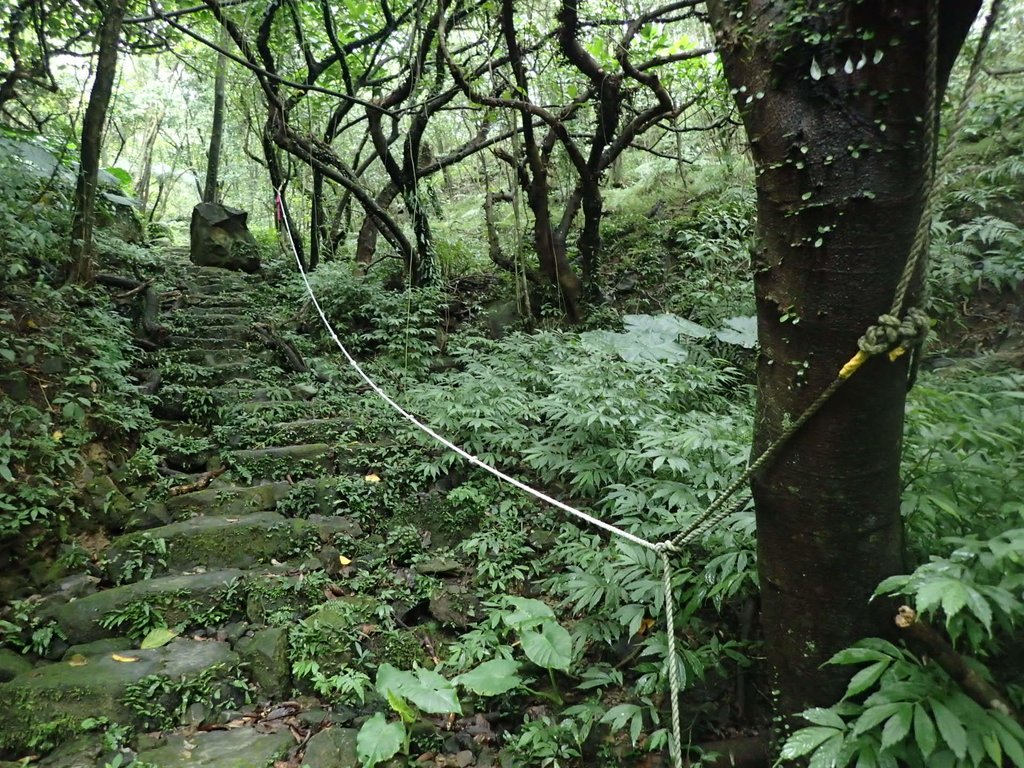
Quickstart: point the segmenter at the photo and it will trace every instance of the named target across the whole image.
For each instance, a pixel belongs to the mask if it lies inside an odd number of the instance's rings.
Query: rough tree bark
[[[79,166],[74,197],[74,212],[72,221],[70,255],[72,260],[66,277],[69,282],[88,283],[92,281],[94,267],[92,257],[92,234],[95,221],[95,206],[102,137],[116,73],[119,44],[123,19],[127,8],[127,0],[109,0],[105,7],[98,37],[98,58],[93,86],[83,120]]]
[[[711,0],[709,7],[724,65],[744,121],[756,170],[758,218],[753,259],[760,345],[754,453],[758,454],[833,380],[864,330],[889,308],[923,207],[926,163],[933,162],[920,131],[926,114],[927,0],[804,3],[797,0]],[[903,569],[903,534],[899,503],[899,469],[907,377],[906,355],[892,364],[883,356],[867,363],[793,440],[778,460],[754,480],[763,627],[779,713],[834,703],[845,690],[846,668],[820,666],[835,652],[864,636],[891,633],[891,609],[868,602],[879,580]],[[939,6],[938,82],[940,91],[980,4],[979,0],[940,0]]]

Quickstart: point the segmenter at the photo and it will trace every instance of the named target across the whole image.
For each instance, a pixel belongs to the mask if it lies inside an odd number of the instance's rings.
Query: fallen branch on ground
[[[226,466],[221,468],[204,473],[198,480],[187,484],[176,486],[170,489],[169,496],[177,496],[205,489],[215,479],[226,472]]]

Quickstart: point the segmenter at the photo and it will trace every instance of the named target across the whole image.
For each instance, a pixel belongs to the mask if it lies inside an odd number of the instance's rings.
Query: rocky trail
[[[54,633],[45,657],[34,664],[10,651],[0,651],[0,742],[8,755],[49,754],[36,764],[53,768],[137,766],[233,768],[348,768],[356,765],[356,732],[368,710],[361,702],[370,677],[338,680],[344,661],[367,654],[405,667],[431,653],[427,633],[413,631],[418,620],[457,626],[467,620],[446,596],[461,591],[459,564],[429,551],[422,531],[405,532],[421,556],[407,567],[389,553],[384,533],[364,531],[366,518],[386,516],[382,483],[368,459],[389,437],[358,423],[358,412],[339,412],[340,386],[307,373],[287,372],[293,350],[269,329],[260,301],[263,277],[190,264],[178,253],[174,284],[160,286],[165,305],[172,296],[174,306],[159,317],[168,331],[164,347],[151,355],[160,377],[154,412],[166,432],[158,459],[167,479],[144,490],[133,487],[130,476],[93,478],[91,486],[103,495],[111,534],[97,546],[98,557],[36,599],[40,630]],[[465,733],[439,736],[436,765],[490,765],[495,758]],[[349,501],[361,498],[357,515]]]

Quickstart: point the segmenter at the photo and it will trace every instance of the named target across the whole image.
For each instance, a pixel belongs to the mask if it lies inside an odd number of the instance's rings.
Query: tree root
[[[160,306],[159,297],[150,280],[142,281],[110,274],[99,274],[95,276],[95,283],[105,286],[120,289],[124,292],[113,298],[123,300],[141,293],[143,301],[141,323],[143,334],[151,340],[161,341],[167,334],[167,330],[156,321]]]

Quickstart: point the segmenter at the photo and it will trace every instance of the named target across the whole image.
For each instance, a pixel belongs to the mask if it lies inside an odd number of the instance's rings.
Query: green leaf
[[[571,637],[568,631],[560,625],[552,621],[548,621],[540,626],[539,631],[533,630],[528,630],[521,633],[521,644],[524,652],[529,660],[538,666],[551,669],[566,670],[571,665],[572,644]]]
[[[178,633],[165,627],[159,627],[150,631],[141,642],[140,649],[152,649],[162,647],[178,636]]]
[[[837,734],[826,741],[815,751],[808,764],[808,768],[836,768],[838,762],[838,758],[843,748],[845,741],[842,734]]]
[[[387,663],[382,663],[378,669],[376,687],[379,693],[391,701],[390,696],[396,696],[409,702],[423,712],[437,714],[453,712],[461,714],[461,706],[451,682],[432,670],[417,669],[413,672],[399,670]],[[401,709],[392,702],[393,707],[401,713]]]
[[[884,579],[876,588],[874,592],[874,596],[898,594],[903,593],[911,577],[908,575],[896,575]]]
[[[815,725],[825,726],[843,730],[845,729],[845,724],[842,718],[832,709],[820,708],[816,707],[801,712],[800,716]]]
[[[965,729],[954,714],[943,704],[937,700],[930,703],[937,727],[940,735],[958,759],[963,759],[966,754],[967,746],[967,741]]]
[[[415,675],[418,685],[403,693],[411,702],[424,712],[433,714],[462,713],[461,705],[456,692],[451,682],[432,670],[424,669],[416,669]]]
[[[836,729],[827,727],[811,727],[800,729],[793,733],[784,744],[780,753],[780,760],[792,760],[808,754],[829,739],[837,735]]]
[[[472,670],[456,677],[453,682],[464,687],[481,696],[496,696],[507,692],[519,686],[523,681],[518,672],[520,664],[514,660],[506,659],[494,659],[482,663]]]
[[[378,712],[365,722],[358,732],[356,740],[357,754],[363,768],[371,768],[381,762],[388,760],[398,753],[403,745],[405,737],[405,726],[400,722],[388,723],[382,713]]]
[[[879,661],[858,671],[851,679],[843,698],[847,699],[865,691],[872,687],[891,664],[892,659],[886,656],[884,661]]]
[[[946,615],[947,621],[954,616],[964,608],[968,601],[968,589],[964,584],[958,581],[946,578],[941,601],[942,608]]]
[[[857,720],[852,731],[852,736],[857,736],[874,728],[882,722],[896,713],[905,704],[901,703],[888,703],[867,708],[860,716]]]
[[[923,757],[927,759],[935,749],[937,742],[937,738],[935,726],[930,717],[926,709],[920,704],[916,704],[914,708],[914,735],[919,749]]]
[[[881,748],[885,750],[901,742],[909,733],[913,720],[913,704],[903,703],[892,717],[887,720],[882,730]]]
[[[505,614],[503,618],[504,624],[514,630],[519,630],[536,626],[547,620],[556,618],[554,612],[546,603],[536,599],[516,597],[507,597],[506,602],[515,607],[513,611]]]

